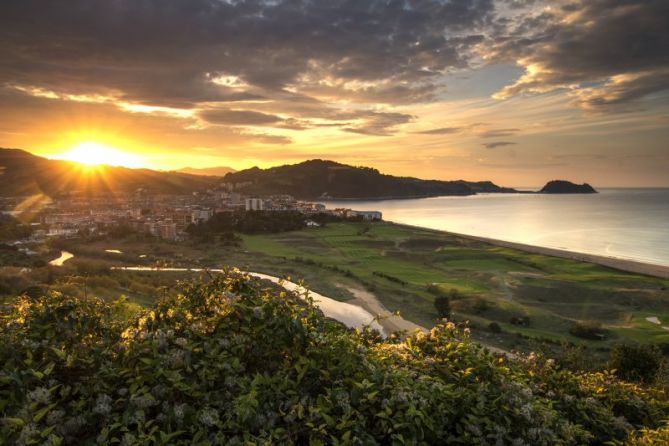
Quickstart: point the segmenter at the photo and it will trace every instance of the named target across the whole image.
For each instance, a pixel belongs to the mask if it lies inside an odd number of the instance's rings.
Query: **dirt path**
[[[347,302],[359,306],[363,308],[374,315],[379,315],[383,317],[379,322],[382,327],[389,333],[405,330],[411,333],[417,329],[425,332],[429,331],[428,329],[405,319],[392,313],[383,306],[373,293],[362,289],[340,284],[336,285],[349,291],[355,298]]]
[[[428,333],[428,329],[405,319],[399,316],[394,315],[382,305],[374,294],[366,290],[349,286],[342,284],[335,284],[347,290],[355,297],[347,303],[360,306],[372,314],[384,316],[379,322],[386,332],[389,333],[405,330],[410,333],[416,330],[420,330]],[[494,353],[503,354],[509,357],[515,357],[515,355],[506,350],[485,344],[481,344]]]

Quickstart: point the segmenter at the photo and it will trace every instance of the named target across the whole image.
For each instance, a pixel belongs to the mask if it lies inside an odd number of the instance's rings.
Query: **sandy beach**
[[[514,249],[527,252],[563,258],[596,264],[623,271],[657,277],[664,278],[669,278],[669,266],[657,265],[612,257],[594,255],[575,252],[553,248],[543,247],[482,237],[475,236],[438,230],[412,225],[393,223],[395,225],[408,227],[434,233],[446,234],[466,239],[488,243],[492,245]]]

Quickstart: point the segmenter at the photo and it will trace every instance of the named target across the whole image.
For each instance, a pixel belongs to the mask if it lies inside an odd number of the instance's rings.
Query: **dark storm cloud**
[[[626,104],[657,92],[669,89],[667,78],[669,67],[669,3],[665,0],[586,0],[563,2],[549,2],[552,9],[525,17],[519,22],[508,22],[504,30],[495,36],[489,55],[498,61],[519,61],[529,71],[515,83],[504,88],[497,96],[506,97],[525,92],[543,92],[558,88],[572,89],[579,105],[593,108],[609,108]]]
[[[385,81],[383,88],[360,90],[360,99],[406,102],[429,100],[434,87],[430,80],[447,68],[467,66],[467,53],[480,38],[475,31],[492,18],[493,0],[466,0],[406,2],[402,0],[376,1],[337,0],[319,1],[296,0],[276,1],[169,0],[117,1],[74,0],[66,2],[31,0],[6,0],[0,3],[0,83],[21,85],[79,94],[94,93],[119,94],[123,99],[155,105],[187,107],[201,102],[246,100],[281,90],[289,85],[309,85],[309,73],[324,73],[344,81]],[[213,84],[211,80],[221,75],[238,77],[244,83],[242,88]]]
[[[496,142],[484,143],[483,146],[488,149],[492,149],[505,146],[514,145],[518,143],[506,141],[498,141]]]

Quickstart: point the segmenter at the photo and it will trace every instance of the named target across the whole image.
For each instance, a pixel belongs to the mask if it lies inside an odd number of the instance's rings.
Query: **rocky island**
[[[597,193],[597,191],[590,185],[588,183],[578,184],[563,180],[554,180],[547,183],[538,193],[553,194],[584,194]]]

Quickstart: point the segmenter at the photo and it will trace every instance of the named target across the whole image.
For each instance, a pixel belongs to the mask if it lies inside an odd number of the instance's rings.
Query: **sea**
[[[324,203],[329,208],[345,207],[357,210],[377,210],[382,212],[384,220],[427,228],[595,255],[618,258],[665,266],[669,266],[669,188],[625,188],[600,189],[598,194],[481,194],[463,197],[450,196],[416,199],[361,201],[328,201]]]

